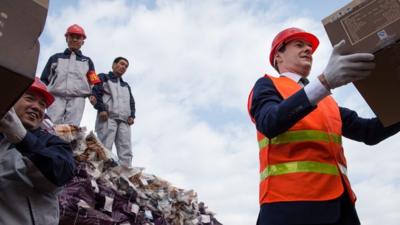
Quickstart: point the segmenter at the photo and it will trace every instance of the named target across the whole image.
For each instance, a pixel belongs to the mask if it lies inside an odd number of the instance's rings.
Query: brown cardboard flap
[[[2,34],[0,38],[0,47],[1,51],[0,58],[0,65],[10,70],[25,76],[31,77],[35,75],[39,51],[39,44],[38,39],[43,29],[47,14],[47,9],[38,4],[33,1],[21,0],[2,0],[0,3],[1,12],[0,19],[2,25],[0,29]]]
[[[47,9],[48,7],[48,5],[49,1],[47,0],[32,0],[38,4],[42,7]]]
[[[343,39],[346,40],[347,49],[349,53],[360,52],[365,52],[374,53],[386,46],[392,44],[400,38],[400,0],[357,0],[350,3],[323,20],[323,24],[333,46]]]
[[[0,3],[0,70],[1,74],[0,79],[0,119],[19,98],[26,89],[32,83],[35,76],[40,46],[38,39],[44,27],[47,14],[47,10],[48,0],[1,0]]]
[[[1,119],[14,104],[15,104],[32,82],[33,80],[25,76],[22,76],[5,68],[0,66],[0,75],[1,73],[0,82],[0,88],[1,92],[0,97],[0,117]]]
[[[355,87],[356,87],[383,124],[386,126],[393,124],[400,121],[400,42],[387,47],[375,54],[377,67],[367,79],[355,82],[354,83]]]
[[[376,67],[369,78],[361,81],[354,82],[354,84],[363,97],[374,112],[385,126],[400,122],[400,102],[392,101],[392,99],[400,99],[400,4],[400,0],[355,0],[343,7],[324,19],[322,21],[332,45],[334,45],[344,39],[346,42],[346,53],[351,53],[364,52],[373,53],[375,56]]]

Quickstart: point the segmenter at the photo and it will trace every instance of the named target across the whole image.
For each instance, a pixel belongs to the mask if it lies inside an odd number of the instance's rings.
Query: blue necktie
[[[300,82],[304,88],[309,82],[310,81],[306,78],[302,78],[304,77],[300,78]]]

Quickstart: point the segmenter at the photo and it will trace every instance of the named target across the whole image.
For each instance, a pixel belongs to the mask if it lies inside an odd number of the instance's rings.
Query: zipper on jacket
[[[26,198],[28,205],[31,218],[32,223],[33,225],[37,224],[35,222],[33,211],[33,209],[28,196],[27,198],[26,196]]]

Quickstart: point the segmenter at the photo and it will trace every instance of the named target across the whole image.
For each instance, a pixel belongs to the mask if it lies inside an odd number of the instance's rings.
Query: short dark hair
[[[129,67],[129,61],[124,57],[118,56],[120,57],[115,58],[113,62],[113,64],[115,64],[122,60],[126,61],[128,64]]]
[[[278,50],[277,48],[277,52],[281,52],[281,53],[285,52],[286,48],[286,44],[288,43],[283,43],[279,48]],[[275,58],[274,60],[274,67],[278,72],[279,73],[280,73],[277,63],[275,62]]]

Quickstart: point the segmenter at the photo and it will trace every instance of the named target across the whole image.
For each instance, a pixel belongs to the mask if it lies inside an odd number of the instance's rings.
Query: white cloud
[[[280,1],[270,1],[271,7],[263,1],[215,1],[211,0],[197,1],[155,1],[155,6],[149,7],[140,2],[105,0],[85,0],[74,6],[67,6],[58,13],[50,13],[46,23],[45,34],[50,40],[43,43],[38,69],[42,69],[48,57],[53,53],[63,51],[66,46],[63,36],[67,26],[73,23],[81,24],[85,28],[88,37],[82,51],[93,59],[98,73],[110,71],[112,60],[118,56],[126,56],[132,63],[124,78],[132,85],[137,107],[137,116],[133,130],[133,142],[134,164],[160,176],[183,188],[194,189],[199,193],[199,200],[204,201],[224,224],[234,225],[255,224],[258,212],[258,151],[254,128],[248,117],[246,109],[247,95],[256,80],[266,72],[276,74],[267,62],[270,44],[275,34],[283,28],[291,26],[301,27],[316,34],[321,39],[321,44],[315,55],[312,78],[321,73],[329,58],[330,44],[320,22],[313,19],[296,16],[296,8],[289,5],[282,5]],[[398,221],[395,212],[399,205],[395,200],[400,198],[396,193],[396,178],[392,171],[398,171],[395,148],[396,141],[376,147],[388,149],[373,155],[357,149],[369,148],[353,142],[345,142],[355,186],[361,200],[358,205],[362,220],[374,225],[379,215],[388,215],[387,224],[394,225]],[[376,188],[393,193],[393,199],[382,201],[382,209],[376,209],[378,197],[369,193]],[[96,113],[88,103],[82,124],[93,130]],[[362,109],[366,107],[355,98],[345,104]],[[339,97],[348,96],[337,91]],[[383,179],[369,181],[370,177]],[[381,159],[381,165],[374,164]]]

